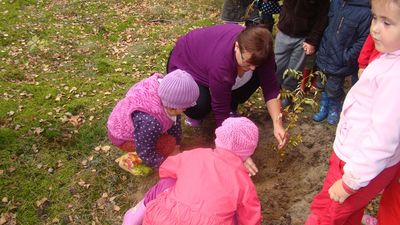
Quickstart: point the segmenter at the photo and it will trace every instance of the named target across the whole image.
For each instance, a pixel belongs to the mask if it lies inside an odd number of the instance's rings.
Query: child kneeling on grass
[[[134,225],[143,224],[152,224],[175,225],[180,224],[191,225],[222,225],[241,224],[252,225],[261,223],[261,211],[260,204],[255,187],[243,162],[249,158],[254,152],[258,143],[258,129],[256,125],[245,117],[227,118],[216,130],[215,149],[205,148],[199,148],[184,152],[177,155],[168,157],[160,167],[159,172],[161,180],[151,189],[147,192],[144,199],[135,207],[127,211],[125,215],[123,225]]]
[[[335,225],[360,224],[364,209],[370,200],[374,198],[384,189],[388,187],[387,191],[398,197],[398,185],[394,179],[398,179],[396,174],[400,167],[400,101],[396,100],[394,96],[400,96],[400,0],[372,0],[372,12],[373,16],[370,33],[375,43],[375,49],[383,54],[370,63],[365,69],[359,81],[351,88],[346,97],[340,117],[333,146],[334,151],[330,159],[330,166],[321,192],[315,196],[311,204],[311,213],[305,225]],[[385,204],[384,196],[382,210],[389,208],[398,210],[399,205],[390,206],[390,201]],[[381,215],[385,216],[385,213],[381,211]],[[389,211],[386,215],[393,215]],[[394,186],[389,186],[390,182]],[[393,224],[389,222],[384,224]]]
[[[135,151],[139,157],[146,165],[154,168],[160,166],[167,156],[179,152],[179,146],[181,139],[181,120],[180,116],[186,108],[194,106],[199,95],[199,90],[198,86],[190,74],[182,70],[175,70],[164,77],[160,74],[155,73],[150,77],[143,80],[132,86],[123,99],[119,101],[111,113],[107,122],[108,136],[112,143],[123,150],[130,152]]]

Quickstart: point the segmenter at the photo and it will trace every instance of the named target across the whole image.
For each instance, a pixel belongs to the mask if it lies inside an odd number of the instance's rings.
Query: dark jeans
[[[200,91],[200,95],[196,103],[196,105],[190,108],[186,109],[185,114],[189,117],[195,119],[201,119],[205,117],[211,110],[211,96],[209,88],[205,86],[198,83]],[[250,97],[257,89],[260,85],[259,79],[257,75],[253,73],[252,77],[246,84],[241,87],[237,89],[232,91],[231,96],[231,110],[236,111],[239,104],[241,104],[248,100]]]

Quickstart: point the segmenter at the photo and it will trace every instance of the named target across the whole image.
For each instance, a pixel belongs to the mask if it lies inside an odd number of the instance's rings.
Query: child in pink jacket
[[[163,134],[168,134],[174,137],[175,141],[173,145],[180,143],[181,137],[181,123],[180,116],[186,108],[194,106],[199,95],[199,90],[198,86],[190,74],[182,70],[177,70],[168,74],[164,77],[160,74],[154,74],[150,77],[139,82],[132,87],[130,89],[123,99],[119,101],[111,113],[107,122],[108,136],[112,143],[122,149],[127,151],[131,151],[135,150],[140,159],[147,165],[151,167],[158,167],[164,160],[168,154],[162,155],[156,148],[157,144],[157,140],[161,138]],[[164,138],[164,144],[172,142]]]
[[[400,93],[400,0],[372,0],[372,10],[373,18],[370,33],[375,43],[375,48],[382,54],[367,66],[358,82],[351,88],[346,97],[340,117],[333,146],[334,151],[331,156],[329,169],[321,192],[317,194],[311,204],[311,213],[306,223],[308,225],[331,225],[360,224],[364,209],[368,202],[376,196],[395,179],[396,174],[400,167],[400,103],[397,99]]]
[[[125,214],[123,225],[135,225],[140,224],[144,214],[143,224],[161,225],[224,225],[241,224],[252,225],[261,223],[261,211],[260,204],[255,187],[243,162],[253,154],[258,142],[258,129],[255,124],[245,117],[227,118],[216,130],[215,149],[205,148],[199,148],[184,152],[177,155],[168,157],[160,167],[159,173],[161,180],[146,195],[145,199]]]

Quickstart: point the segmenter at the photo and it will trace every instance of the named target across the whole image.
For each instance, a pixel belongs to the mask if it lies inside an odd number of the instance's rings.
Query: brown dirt
[[[298,225],[303,224],[309,212],[309,204],[314,196],[321,188],[328,166],[328,158],[330,154],[334,136],[335,127],[327,125],[325,122],[321,123],[313,122],[311,118],[312,112],[306,112],[302,114],[297,127],[290,131],[292,133],[301,133],[303,140],[301,144],[295,147],[290,147],[286,149],[286,153],[282,158],[273,147],[276,141],[272,132],[272,123],[265,115],[265,111],[261,110],[252,111],[248,117],[254,121],[258,126],[260,130],[260,138],[258,147],[253,158],[260,172],[253,178],[262,206],[263,224],[278,225]],[[203,124],[203,128],[198,128],[184,127],[184,134],[183,149],[189,149],[196,147],[212,147],[214,136],[214,125],[209,117]]]

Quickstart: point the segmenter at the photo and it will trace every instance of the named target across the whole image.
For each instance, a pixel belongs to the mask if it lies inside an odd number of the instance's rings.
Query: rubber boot
[[[318,112],[313,115],[313,120],[317,122],[320,122],[324,120],[328,115],[328,111],[329,100],[328,96],[326,92],[322,92],[321,94],[320,103],[320,107]]]
[[[292,102],[290,98],[283,98],[281,101],[281,107],[284,109],[292,104]]]
[[[327,123],[331,125],[336,125],[339,121],[341,109],[341,101],[336,99],[330,99],[329,102],[329,110],[327,119]]]
[[[124,216],[122,225],[141,225],[146,211],[146,207],[144,204],[144,200],[141,200],[136,206],[130,209],[126,212]]]

